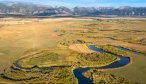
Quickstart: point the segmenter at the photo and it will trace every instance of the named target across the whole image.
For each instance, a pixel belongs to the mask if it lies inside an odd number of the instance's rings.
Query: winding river
[[[105,53],[112,54],[112,55],[120,58],[121,59],[117,61],[106,66],[100,67],[94,67],[98,69],[102,69],[117,68],[122,67],[130,63],[130,58],[129,57],[125,57],[118,55],[117,55],[113,53],[111,53],[99,48],[96,48],[95,45],[93,45],[89,46],[90,49],[96,51],[96,52]],[[83,73],[89,70],[91,68],[78,68],[74,70],[74,74],[78,80],[78,83],[81,84],[92,84],[92,81],[84,76]]]
[[[143,53],[133,50],[128,49],[123,47],[117,46],[115,46],[113,47],[123,51],[130,52],[131,52],[135,54],[142,54],[145,55]]]
[[[17,69],[21,69],[27,71],[37,71],[46,70],[57,67],[63,68],[66,67],[72,67],[70,66],[56,66],[44,67],[40,67],[36,66],[28,68],[24,67],[20,65],[20,61],[21,61],[26,58],[28,57],[23,57],[25,58],[22,58],[16,61],[14,64],[16,68]]]
[[[117,57],[121,59],[117,61],[106,66],[101,67],[97,67],[85,68],[77,68],[73,70],[73,72],[75,76],[78,80],[78,83],[81,84],[93,84],[92,81],[93,80],[89,80],[91,79],[85,77],[83,74],[85,72],[92,68],[101,69],[102,69],[117,68],[122,67],[130,63],[130,58],[129,57],[125,57],[118,55],[117,55],[113,53],[108,52],[102,49],[95,47],[95,45],[93,45],[89,46],[90,49],[97,52],[104,53],[112,54],[112,55]],[[20,61],[26,58],[25,56],[24,58],[20,59],[17,61],[15,63],[16,68],[21,69],[25,69],[23,70],[29,71],[34,70],[32,69],[40,71],[41,70],[45,70],[50,68],[52,67],[45,67],[39,68],[41,67],[35,66],[30,68],[26,68],[22,67],[19,63]],[[67,67],[65,66],[60,66],[63,67]],[[54,67],[56,66],[51,66]]]

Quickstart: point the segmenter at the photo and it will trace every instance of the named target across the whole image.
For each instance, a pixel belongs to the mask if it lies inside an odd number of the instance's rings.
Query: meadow
[[[74,76],[73,71],[75,68],[84,67],[96,67],[108,65],[114,62],[119,60],[119,58],[111,55],[112,54],[105,54],[98,52],[96,52],[88,48],[91,45],[95,45],[96,47],[117,55],[125,56],[130,58],[130,63],[126,66],[114,69],[110,69],[102,70],[101,73],[98,69],[92,70],[92,69],[84,73],[84,76],[91,79],[96,84],[98,82],[105,83],[103,82],[119,83],[118,81],[125,83],[136,83],[145,84],[146,82],[145,77],[146,79],[146,67],[145,69],[146,51],[146,19],[142,18],[82,18],[0,18],[0,79],[0,83],[34,83],[66,83],[77,84],[78,82],[77,78]],[[143,54],[137,54],[117,49],[113,46],[118,46],[139,52]],[[22,68],[16,66],[16,62],[22,67]],[[97,76],[100,76],[99,80]],[[115,80],[116,81],[110,81]]]

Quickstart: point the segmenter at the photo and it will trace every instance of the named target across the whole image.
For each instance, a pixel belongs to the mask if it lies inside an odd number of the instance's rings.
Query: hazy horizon
[[[140,7],[146,7],[146,1],[144,0],[126,0],[120,1],[122,0],[76,0],[72,1],[66,0],[41,0],[43,1],[37,0],[0,0],[0,2],[26,2],[36,4],[51,6],[59,6],[74,7],[78,6],[85,7],[116,7],[125,6]]]

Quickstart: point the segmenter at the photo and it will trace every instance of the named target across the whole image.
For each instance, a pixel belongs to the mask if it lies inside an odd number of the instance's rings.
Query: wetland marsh
[[[145,66],[146,54],[146,44],[144,40],[146,35],[146,19],[140,18],[127,18],[123,19],[113,18],[99,18],[101,19],[91,18],[32,18],[20,20],[17,18],[10,18],[7,22],[6,18],[1,18],[0,22],[4,20],[6,24],[0,23],[0,57],[0,83],[10,83],[14,84],[27,83],[44,83],[48,84],[52,83],[67,84],[103,84],[107,84],[111,83],[118,84],[132,84],[136,83],[145,84],[146,72]],[[28,23],[20,24],[19,20],[20,22],[25,21],[30,22]]]

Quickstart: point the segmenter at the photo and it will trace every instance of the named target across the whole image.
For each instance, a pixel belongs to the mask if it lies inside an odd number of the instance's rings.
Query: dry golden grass
[[[72,44],[74,45],[70,45],[69,48],[70,49],[76,51],[80,53],[93,53],[95,51],[90,50],[86,44]]]
[[[21,54],[26,51],[28,52],[32,50],[39,50],[48,48],[57,47],[58,42],[62,41],[73,40],[78,40],[76,39],[84,40],[87,42],[92,43],[96,45],[104,45],[108,44],[113,45],[117,45],[130,48],[136,49],[141,51],[146,52],[146,45],[139,44],[137,43],[133,43],[123,42],[122,40],[131,38],[131,41],[136,41],[134,40],[146,38],[146,32],[136,32],[132,30],[135,30],[146,31],[146,19],[142,18],[140,19],[134,18],[130,18],[118,19],[120,18],[112,19],[114,18],[106,19],[108,18],[101,19],[104,21],[99,21],[95,19],[91,19],[87,18],[86,19],[82,18],[47,18],[43,19],[37,18],[2,18],[4,19],[0,19],[0,73],[5,69],[10,66],[17,60],[25,55]],[[127,67],[120,69],[112,70],[108,72],[110,72],[126,78],[132,81],[141,82],[139,83],[145,84],[146,82],[145,80],[146,76],[146,68],[145,70],[146,65],[145,62],[146,58],[145,56],[137,55],[133,55],[132,57],[131,55],[132,64]],[[89,48],[84,44],[75,44],[68,47],[71,49],[77,51],[80,53],[91,53],[94,51],[89,50]],[[72,31],[72,34],[66,33],[64,33],[64,36],[58,36],[59,32],[54,32],[54,30],[59,30]],[[107,39],[108,36],[113,36],[121,40],[121,41],[113,40],[112,41]],[[70,56],[65,59],[68,59],[73,61],[78,60]],[[112,30],[110,31],[100,31],[105,29]],[[127,30],[129,32],[123,32],[123,30]],[[88,31],[86,32],[88,33],[83,33],[83,31]],[[93,37],[95,38],[90,38]]]

